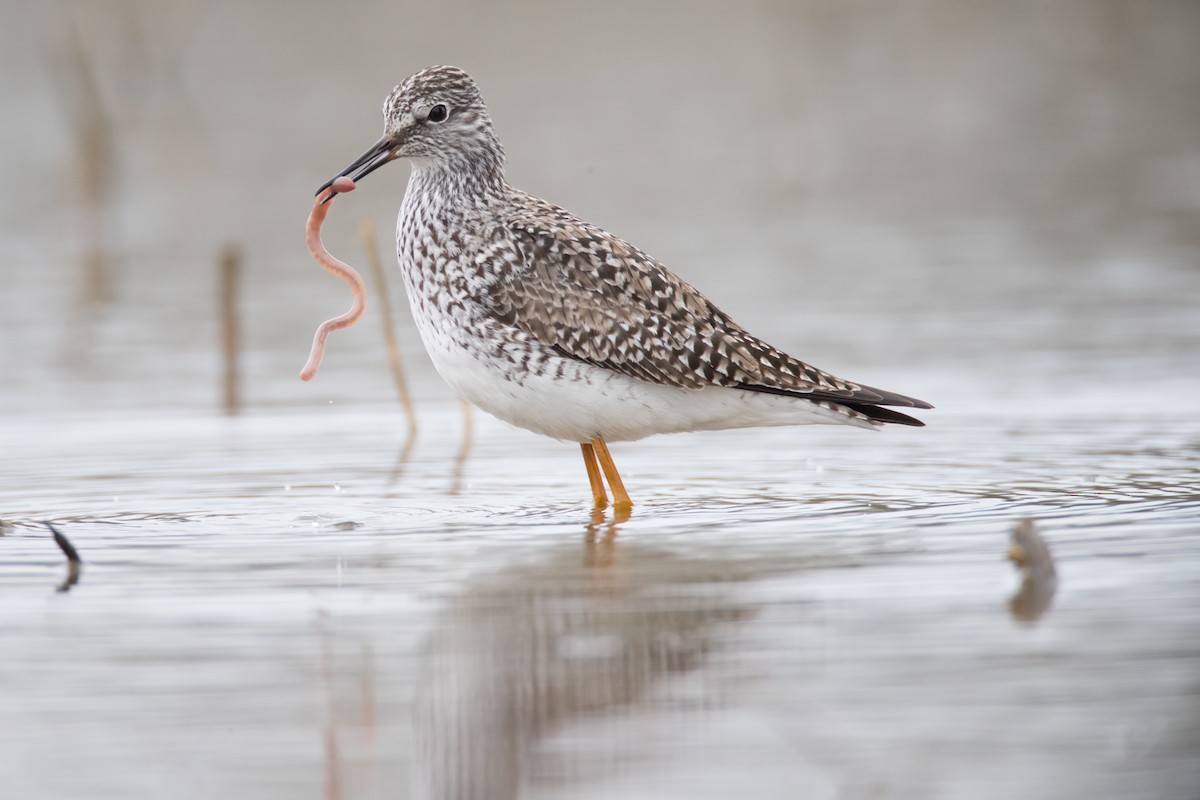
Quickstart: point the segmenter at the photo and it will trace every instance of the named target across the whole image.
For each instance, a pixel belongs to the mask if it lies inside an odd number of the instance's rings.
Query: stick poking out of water
[[[66,578],[57,588],[57,592],[66,592],[79,581],[81,570],[81,559],[77,551],[68,538],[52,525],[49,521],[43,522],[52,533],[55,541],[67,558],[68,564],[68,572]]]
[[[221,343],[223,367],[222,390],[224,412],[228,415],[236,415],[240,409],[240,361],[241,335],[238,311],[238,297],[242,260],[241,249],[236,244],[228,244],[220,254],[218,302],[221,324]]]
[[[359,224],[359,232],[377,289],[386,347],[394,380],[408,423],[408,435],[410,439],[417,434],[417,426],[415,413],[407,383],[403,362],[396,338],[391,310],[390,297],[385,273],[377,242],[375,227],[371,220],[362,220]]]

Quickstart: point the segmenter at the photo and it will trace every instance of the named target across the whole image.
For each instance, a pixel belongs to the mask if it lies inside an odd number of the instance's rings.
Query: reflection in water
[[[590,526],[582,556],[576,545],[540,562],[474,585],[453,601],[440,618],[428,644],[417,688],[415,727],[417,742],[414,796],[434,800],[514,799],[538,762],[537,744],[569,722],[635,705],[665,676],[686,672],[701,664],[717,624],[743,619],[748,613],[717,587],[748,576],[730,574],[730,565],[691,560],[627,544],[617,545],[615,522]]]
[[[320,640],[320,665],[319,674],[323,697],[322,749],[323,753],[324,797],[328,800],[336,800],[356,796],[355,787],[377,787],[377,707],[373,650],[368,641],[361,642],[358,662],[353,672],[359,676],[358,696],[352,704],[356,713],[349,720],[340,714],[335,689],[335,661],[332,631],[328,614],[321,612],[318,618],[318,629]],[[348,733],[355,734],[350,747],[344,747],[343,738]]]
[[[416,437],[411,435],[406,438],[404,443],[398,453],[388,479],[389,486],[393,486],[402,478],[405,469],[412,455],[416,441]]]
[[[586,528],[585,541],[593,548],[600,546],[611,548],[619,531],[620,526],[631,518],[633,509],[629,506],[620,506],[611,509],[611,518],[608,509],[600,508],[593,508],[590,512],[590,521]]]
[[[1008,558],[1014,562],[1022,572],[1022,585],[1009,601],[1009,608],[1012,615],[1018,621],[1032,623],[1036,621],[1049,609],[1057,589],[1057,575],[1053,558],[1046,543],[1037,530],[1032,519],[1022,519],[1012,532]]]
[[[473,409],[472,405],[463,399],[461,405],[463,420],[463,433],[461,442],[454,466],[451,485],[448,491],[449,496],[457,496],[461,491],[465,468],[473,447],[474,440]]]
[[[458,450],[455,457],[450,484],[446,492],[447,496],[456,496],[461,492],[466,466],[470,458],[474,443],[473,422],[473,408],[467,401],[461,401],[463,424],[463,431]],[[413,454],[417,440],[415,423],[410,423],[409,432],[397,456],[389,475],[388,484],[392,487],[399,482]],[[415,418],[410,416],[410,420]]]

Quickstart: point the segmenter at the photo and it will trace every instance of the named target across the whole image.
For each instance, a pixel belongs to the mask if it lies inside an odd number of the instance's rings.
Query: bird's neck
[[[447,157],[414,159],[408,194],[416,200],[419,196],[425,203],[437,206],[446,204],[461,205],[479,205],[504,195],[508,187],[504,172],[504,153],[498,149],[460,152]]]

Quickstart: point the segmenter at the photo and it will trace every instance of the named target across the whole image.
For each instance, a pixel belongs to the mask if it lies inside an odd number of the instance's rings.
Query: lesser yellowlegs
[[[748,333],[694,288],[634,246],[563,209],[516,189],[505,180],[505,155],[475,81],[459,68],[435,65],[411,76],[392,91],[383,105],[384,135],[340,174],[358,180],[393,159],[408,158],[414,166],[398,218],[398,256],[417,327],[437,371],[461,397],[506,422],[553,438],[580,443],[596,507],[607,506],[606,479],[618,511],[632,506],[605,443],[670,432],[826,423],[877,429],[887,423],[920,426],[922,422],[884,406],[931,408],[928,402],[840,379],[794,358]]]

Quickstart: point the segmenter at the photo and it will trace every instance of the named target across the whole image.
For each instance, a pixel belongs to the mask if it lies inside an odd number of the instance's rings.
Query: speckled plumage
[[[842,423],[871,428],[890,422],[920,426],[920,421],[882,406],[931,407],[922,401],[843,380],[792,357],[748,333],[700,293],[641,250],[569,212],[510,186],[504,178],[504,155],[475,82],[461,69],[441,66],[419,71],[393,90],[384,104],[385,135],[344,173],[359,178],[394,158],[410,158],[415,165],[398,219],[398,257],[420,334],[439,372],[464,398],[510,423],[557,438],[575,441],[636,439],[654,433],[767,425]]]

